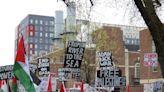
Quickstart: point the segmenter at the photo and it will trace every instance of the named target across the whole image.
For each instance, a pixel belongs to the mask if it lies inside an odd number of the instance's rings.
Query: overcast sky
[[[43,15],[54,16],[55,14],[55,10],[64,10],[64,3],[59,0],[59,2],[56,1],[58,0],[1,0],[0,3],[0,31],[1,29],[0,38],[0,66],[5,65],[13,64],[14,62],[14,47],[15,31],[16,27],[20,22],[23,18],[24,18],[29,14],[34,14]],[[114,4],[113,6],[109,3],[106,3],[107,0],[94,0],[98,2],[94,6],[93,8],[92,6],[92,19],[99,22],[107,22],[111,24],[122,24],[126,25],[129,24],[129,20],[127,18],[129,13],[125,10],[127,9],[126,4],[122,4],[126,6],[119,5],[121,4],[119,3],[115,3],[117,7],[116,8]],[[99,3],[102,1],[104,3]],[[108,6],[110,5],[110,7],[105,7]],[[109,2],[114,1],[112,0]],[[131,1],[129,0],[128,0],[126,1]],[[106,5],[102,5],[105,4],[107,4]],[[123,0],[125,1],[127,0]]]
[[[5,65],[13,64],[14,62],[14,47],[15,31],[16,27],[20,22],[23,18],[24,18],[29,14],[36,14],[47,15],[54,16],[55,14],[55,10],[62,9],[62,7],[59,7],[63,5],[61,1],[60,3],[58,2],[57,4],[57,0],[1,0],[0,3],[0,38],[0,66]]]

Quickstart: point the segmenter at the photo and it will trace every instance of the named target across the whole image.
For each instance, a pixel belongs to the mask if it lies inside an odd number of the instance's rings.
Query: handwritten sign
[[[145,53],[144,56],[144,66],[157,66],[158,62],[157,64],[157,60],[158,56],[157,53]]]
[[[80,68],[83,57],[84,52],[85,48],[85,42],[73,41],[68,41],[67,48],[66,52],[65,57],[64,67],[67,68]]]
[[[60,81],[61,80],[74,79],[80,79],[80,69],[78,68],[72,68],[74,69],[70,68],[61,68],[58,70],[59,76]]]
[[[112,61],[112,56],[111,52],[97,52],[97,56],[99,60],[99,64],[101,69],[106,69],[113,66]]]
[[[109,69],[105,69],[97,70],[97,71],[96,86],[99,87],[115,87],[126,86],[126,78],[125,77],[121,77],[120,70],[117,68],[111,68]]]
[[[14,75],[12,71],[13,71],[13,65],[9,65],[5,66],[0,66],[0,80],[11,79]]]
[[[50,67],[49,58],[42,58],[38,59],[38,75],[41,76],[48,76],[49,75]]]

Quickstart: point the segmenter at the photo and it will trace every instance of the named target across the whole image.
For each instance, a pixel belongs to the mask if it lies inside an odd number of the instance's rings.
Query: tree
[[[163,67],[164,63],[164,26],[160,20],[156,13],[156,8],[161,6],[161,4],[159,0],[134,0],[135,3],[141,14],[141,15],[143,18],[145,22],[148,27],[149,30],[151,34],[156,47],[156,51],[158,55],[158,60],[160,64],[162,75],[164,78],[164,65]]]
[[[95,74],[96,70],[95,55],[95,48],[86,48],[85,51],[82,63],[81,69],[82,73],[81,71],[81,78],[86,82],[84,83],[92,84],[96,82],[94,82],[95,80]]]

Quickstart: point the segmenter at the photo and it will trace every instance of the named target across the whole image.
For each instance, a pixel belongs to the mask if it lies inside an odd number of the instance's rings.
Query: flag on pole
[[[23,36],[22,36],[18,44],[17,52],[16,55],[15,62],[13,70],[13,72],[16,77],[24,87],[25,88],[27,92],[36,92],[35,89],[33,82],[31,79],[29,69],[28,63],[29,63],[25,57],[25,52],[24,41]]]
[[[60,84],[60,92],[65,92],[65,89],[62,81]]]
[[[2,92],[9,92],[7,82],[6,84],[6,80],[1,80],[0,83],[0,88]]]
[[[130,92],[130,86],[128,82],[127,88],[127,92]]]
[[[48,77],[48,85],[47,90],[48,92],[52,92],[52,83],[51,76],[51,72]]]
[[[80,92],[84,92],[84,82],[82,80],[81,84],[80,89],[81,87]]]
[[[12,80],[12,92],[17,92],[17,81],[15,77],[13,77]]]

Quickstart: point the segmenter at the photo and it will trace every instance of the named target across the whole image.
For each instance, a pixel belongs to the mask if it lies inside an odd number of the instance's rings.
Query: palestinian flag
[[[27,92],[36,92],[35,89],[33,82],[30,75],[29,67],[28,62],[29,64],[28,60],[26,60],[27,58],[25,56],[25,52],[24,41],[23,36],[22,36],[18,44],[17,52],[16,55],[15,62],[13,70],[14,74],[16,77],[24,87]]]
[[[61,82],[60,85],[60,92],[65,92],[65,88],[63,82]]]
[[[15,77],[13,77],[12,80],[12,92],[17,92],[17,81]]]
[[[84,92],[84,82],[82,80],[80,87],[80,92]]]
[[[0,83],[0,92],[2,91],[3,92],[9,92],[7,82],[6,84],[6,80],[1,80]]]
[[[48,83],[47,92],[52,92],[52,83],[51,74],[50,72],[48,79]]]

